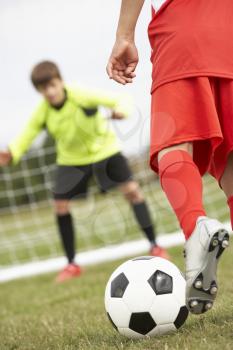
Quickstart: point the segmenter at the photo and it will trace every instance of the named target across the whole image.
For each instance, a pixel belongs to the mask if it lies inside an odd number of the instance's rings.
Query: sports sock
[[[154,226],[153,226],[151,218],[147,204],[143,201],[143,202],[135,204],[132,204],[132,208],[135,215],[137,221],[141,229],[142,229],[150,243],[153,245],[157,244],[156,243],[155,237],[155,233]]]
[[[186,240],[190,237],[195,227],[198,216],[206,216],[202,200],[202,180],[199,171],[188,152],[180,150],[174,150],[164,155],[159,163],[159,172],[161,185],[178,219],[185,236]]]
[[[229,197],[227,202],[230,209],[230,214],[231,222],[232,230],[233,228],[233,196],[231,196]]]
[[[62,241],[63,247],[69,263],[73,263],[75,255],[75,239],[73,223],[71,214],[67,214],[63,215],[57,215],[57,222],[61,239]]]

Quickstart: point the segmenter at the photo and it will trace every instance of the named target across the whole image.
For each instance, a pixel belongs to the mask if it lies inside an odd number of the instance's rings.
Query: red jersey
[[[233,26],[232,22],[233,6],[233,0],[152,0],[152,19],[149,25],[148,32],[152,50],[151,60],[153,65],[152,80],[153,78],[152,92],[159,86],[165,83],[189,77],[200,76],[213,76],[233,79]]]

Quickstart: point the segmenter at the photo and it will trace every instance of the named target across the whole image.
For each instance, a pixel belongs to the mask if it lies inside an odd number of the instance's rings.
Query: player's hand
[[[12,159],[12,155],[10,151],[0,151],[0,166],[5,166],[9,165]]]
[[[125,115],[121,113],[113,111],[112,112],[111,118],[115,120],[120,120],[125,119]]]
[[[134,41],[129,41],[125,39],[119,39],[119,37],[116,41],[109,59],[107,67],[107,73],[110,79],[114,79],[115,81],[124,85],[128,83],[132,83],[134,77],[136,76],[134,72],[138,63],[138,52],[136,47]]]

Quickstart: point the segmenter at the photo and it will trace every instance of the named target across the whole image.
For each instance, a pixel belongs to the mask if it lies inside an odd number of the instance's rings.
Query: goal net
[[[29,262],[42,261],[63,255],[55,223],[51,192],[53,181],[54,172],[56,168],[55,159],[55,148],[48,138],[43,147],[31,151],[24,157],[19,165],[12,167],[0,168],[0,267],[1,271],[10,266],[18,266]],[[90,185],[89,194],[87,199],[72,203],[72,211],[75,223],[77,248],[79,252],[90,251],[103,247],[107,247],[124,242],[133,241],[143,238],[128,204],[117,190],[113,190],[101,195],[93,179]],[[130,163],[135,177],[141,185],[149,206],[158,234],[168,234],[178,229],[178,223],[160,187],[158,180],[153,172],[149,169],[147,151],[145,153],[131,158]],[[224,221],[228,220],[228,212],[224,195],[215,182],[210,176],[205,176],[204,181],[204,198],[208,215]]]

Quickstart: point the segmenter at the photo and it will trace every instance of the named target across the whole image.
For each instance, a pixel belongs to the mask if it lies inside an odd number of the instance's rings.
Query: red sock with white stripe
[[[181,227],[185,235],[186,240],[189,238],[195,228],[196,222],[199,216],[206,216],[206,214],[203,206],[202,195],[202,180],[199,171],[188,152],[180,150],[176,150],[168,153],[163,156],[159,163],[159,172],[161,185],[179,221]]]

